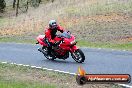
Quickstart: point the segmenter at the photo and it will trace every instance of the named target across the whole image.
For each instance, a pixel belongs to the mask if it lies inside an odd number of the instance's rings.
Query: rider
[[[55,41],[54,40],[55,36],[56,38],[56,32],[59,31],[62,33],[64,32],[64,30],[61,26],[57,24],[56,20],[50,20],[49,22],[49,26],[50,27],[46,28],[45,32],[45,36],[44,40],[46,44],[47,42],[48,48],[48,54],[51,55],[51,49],[53,48],[50,48],[54,45],[56,45]]]

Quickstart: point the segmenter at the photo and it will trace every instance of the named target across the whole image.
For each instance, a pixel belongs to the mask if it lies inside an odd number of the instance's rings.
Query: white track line
[[[28,67],[31,65],[24,65],[22,66]]]
[[[22,64],[18,64],[16,65],[23,66],[23,64]]]
[[[8,62],[2,62],[0,63],[6,64]]]
[[[35,67],[38,69],[42,69],[42,67]]]
[[[7,64],[12,64],[20,66],[30,67],[33,68],[46,70],[51,71],[62,73],[73,75],[78,75],[76,73],[72,73],[64,71],[56,70],[46,68],[34,66],[27,65],[14,63],[2,62],[1,63],[5,64],[9,63]],[[131,86],[124,84],[117,84],[120,86],[131,88],[132,88],[132,86]]]
[[[31,66],[31,68],[36,68],[36,66]]]

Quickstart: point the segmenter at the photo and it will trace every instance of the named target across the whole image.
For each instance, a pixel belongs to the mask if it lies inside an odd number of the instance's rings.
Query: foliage
[[[38,7],[41,1],[42,0],[31,0],[31,5],[34,7]]]
[[[2,12],[3,13],[5,9],[6,5],[5,0],[0,0],[0,12]]]

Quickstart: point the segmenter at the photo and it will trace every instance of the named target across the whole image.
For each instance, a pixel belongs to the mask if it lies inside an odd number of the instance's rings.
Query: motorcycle
[[[40,35],[37,37],[37,41],[39,41],[35,44],[39,44],[43,47],[41,48],[39,48],[38,51],[42,52],[46,58],[52,60],[56,59],[56,58],[65,60],[65,59],[69,58],[69,54],[70,52],[72,57],[76,62],[80,63],[84,62],[85,58],[85,56],[81,49],[80,49],[76,46],[77,42],[75,41],[75,37],[68,31],[66,31],[58,35],[55,35],[57,36],[53,39],[56,41],[57,45],[58,46],[52,46],[51,55],[48,55],[48,47],[47,42],[46,44],[44,40],[45,36],[46,35]]]

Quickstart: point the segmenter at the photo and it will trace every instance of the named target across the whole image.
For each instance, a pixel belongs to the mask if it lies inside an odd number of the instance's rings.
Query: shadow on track
[[[67,60],[69,61],[64,60],[60,60],[56,59],[58,60],[53,60],[43,59],[42,61],[45,63],[50,63],[61,64],[59,63],[63,64],[61,63],[66,64],[74,64],[79,65],[84,64],[86,63],[78,63],[74,61],[71,61]]]

